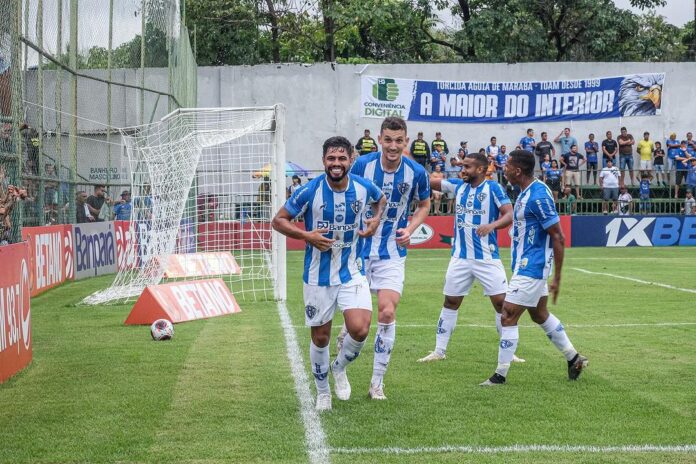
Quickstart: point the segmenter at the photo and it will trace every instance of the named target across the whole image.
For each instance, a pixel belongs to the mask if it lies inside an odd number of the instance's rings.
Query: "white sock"
[[[359,355],[361,350],[365,343],[365,341],[359,342],[353,339],[349,333],[347,333],[344,340],[342,348],[332,365],[332,369],[341,371],[345,369],[347,365],[356,359]]]
[[[496,320],[496,328],[499,335],[500,336],[502,329],[502,324],[501,320],[502,318],[502,314],[496,312],[495,314]]]
[[[315,382],[318,393],[330,393],[328,376],[330,356],[329,351],[329,346],[319,348],[310,340],[310,360],[313,374],[315,378]]]
[[[440,354],[445,354],[450,337],[456,326],[458,314],[458,310],[454,310],[443,307],[440,316],[436,332],[436,351]]]
[[[381,385],[388,366],[395,341],[395,331],[396,321],[388,324],[378,323],[377,331],[374,348],[373,374],[371,381],[371,385]]]
[[[501,332],[498,357],[498,365],[495,372],[504,377],[507,377],[507,374],[518,344],[519,338],[518,325],[507,327],[502,327]]]
[[[572,360],[576,356],[577,352],[568,337],[560,320],[552,314],[549,314],[549,316],[543,324],[539,324],[539,327],[545,332],[547,336],[559,351],[561,351],[568,361]]]

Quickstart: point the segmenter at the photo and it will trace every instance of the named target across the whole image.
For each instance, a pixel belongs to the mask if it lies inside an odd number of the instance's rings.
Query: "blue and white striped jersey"
[[[385,172],[381,163],[381,152],[376,152],[368,155],[364,155],[357,159],[351,170],[352,173],[370,180],[386,195],[387,202],[381,223],[373,236],[363,240],[362,249],[362,257],[372,259],[388,259],[406,256],[406,248],[397,246],[395,239],[396,230],[407,226],[408,220],[409,206],[415,196],[418,202],[429,198],[430,194],[429,180],[424,168],[419,164],[404,156],[396,172]]]
[[[475,188],[460,179],[442,180],[441,191],[450,195],[454,195],[455,201],[455,217],[454,236],[451,255],[463,259],[487,260],[500,259],[497,241],[497,234],[495,230],[483,237],[479,237],[476,233],[478,226],[491,223],[498,219],[500,207],[511,203],[502,186],[495,181],[485,180]]]
[[[362,259],[358,254],[358,237],[357,232],[360,228],[362,216],[373,204],[381,199],[382,193],[373,183],[357,176],[350,175],[348,187],[345,191],[338,192],[331,189],[326,179],[326,175],[322,174],[296,190],[286,203],[285,208],[293,218],[304,212],[305,227],[307,231],[318,229],[330,229],[325,236],[335,240],[330,250],[322,252],[308,243],[305,248],[305,254],[303,280],[307,284],[323,286],[332,286],[348,282],[357,274],[362,274]]]
[[[539,279],[547,279],[551,272],[553,260],[553,250],[547,229],[560,221],[554,203],[551,191],[544,183],[535,179],[519,196],[514,206],[514,210],[512,234],[512,266],[513,274]]]

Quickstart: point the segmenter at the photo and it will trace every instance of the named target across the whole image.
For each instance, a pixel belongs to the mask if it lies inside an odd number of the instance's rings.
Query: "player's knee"
[[[311,338],[314,345],[320,348],[324,347],[328,345],[330,341],[330,336],[327,334],[320,333],[316,334],[313,334]]]
[[[379,308],[378,321],[384,324],[389,324],[395,320],[395,307],[391,304],[387,304]]]
[[[460,307],[463,297],[449,296],[445,295],[445,301],[444,305],[447,309],[451,309],[456,310]]]
[[[357,341],[360,342],[364,341],[367,337],[369,333],[369,325],[358,327],[357,327],[350,331],[351,338],[352,338]]]

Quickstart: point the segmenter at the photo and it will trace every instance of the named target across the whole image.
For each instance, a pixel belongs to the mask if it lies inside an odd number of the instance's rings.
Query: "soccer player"
[[[378,139],[383,151],[358,158],[350,173],[361,176],[375,183],[382,191],[387,199],[386,208],[380,224],[374,235],[363,240],[362,255],[365,260],[365,269],[371,290],[377,294],[378,308],[378,324],[374,348],[373,374],[368,394],[374,400],[385,400],[383,379],[389,363],[395,340],[396,328],[395,312],[403,290],[405,260],[411,234],[421,225],[428,215],[430,207],[430,193],[428,177],[423,167],[415,161],[402,156],[403,148],[408,145],[407,126],[403,118],[389,117],[383,121]],[[415,198],[417,205],[409,224],[408,217],[410,204]],[[338,345],[342,342],[339,335]]]
[[[345,370],[348,364],[357,358],[367,338],[371,321],[372,305],[368,284],[360,265],[362,260],[358,255],[358,237],[370,237],[377,229],[386,201],[381,191],[372,183],[362,178],[349,174],[352,146],[345,137],[331,137],[323,143],[323,161],[325,173],[297,189],[273,219],[272,227],[283,235],[306,241],[303,279],[304,283],[305,323],[311,328],[310,359],[317,389],[316,410],[331,410],[331,398],[328,379],[329,368],[334,375],[336,396],[343,401],[349,399],[351,391]],[[343,312],[348,334],[340,351],[330,367],[329,346],[333,314],[337,307]],[[306,230],[297,229],[290,221],[300,214],[304,214]],[[365,220],[362,215],[372,206],[372,218]],[[365,224],[360,231],[361,221]]]
[[[513,275],[510,280],[503,305],[502,322],[497,368],[492,376],[480,385],[491,386],[504,384],[519,341],[518,320],[527,309],[531,318],[544,332],[558,350],[562,352],[568,362],[568,375],[570,380],[576,380],[588,363],[588,359],[577,352],[568,337],[560,320],[547,310],[549,288],[555,305],[559,293],[564,252],[564,239],[551,193],[546,185],[534,178],[535,157],[528,151],[514,150],[506,166],[506,174],[510,183],[519,186],[522,190],[515,204],[513,215],[512,258]],[[555,267],[552,283],[548,287],[547,280],[551,272],[552,261]]]
[[[502,186],[497,182],[484,179],[488,163],[487,156],[478,153],[467,155],[463,162],[463,179],[435,180],[431,181],[431,189],[440,190],[454,196],[456,209],[454,237],[449,265],[447,270],[443,292],[445,298],[436,329],[436,343],[435,350],[417,361],[422,362],[438,361],[446,358],[446,350],[452,333],[455,329],[460,305],[472,286],[476,278],[484,288],[484,295],[489,296],[496,313],[496,326],[500,332],[501,311],[507,287],[507,278],[499,255],[496,230],[510,225],[512,221],[512,206]],[[525,361],[517,357],[518,362]]]

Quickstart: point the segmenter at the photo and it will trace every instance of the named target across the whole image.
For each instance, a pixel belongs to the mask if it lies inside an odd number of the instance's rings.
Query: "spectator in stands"
[[[488,167],[485,176],[487,180],[495,180],[497,176],[496,177],[497,170],[495,157],[491,154],[489,154],[488,157]]]
[[[457,157],[452,156],[454,157],[450,157],[449,164],[445,170],[445,179],[457,179],[459,178],[462,167],[459,163]]]
[[[440,172],[444,172],[445,167],[446,163],[446,155],[441,151],[442,149],[441,145],[435,145],[431,154],[430,161],[431,172],[435,172],[435,166],[440,166]]]
[[[445,155],[446,157],[449,153],[449,150],[446,141],[443,140],[441,132],[437,131],[435,135],[435,139],[431,142],[431,152],[434,152],[436,146],[440,147],[439,151]]]
[[[544,178],[546,184],[552,192],[554,199],[554,201],[558,202],[558,197],[561,190],[562,171],[559,167],[557,160],[553,159],[550,163],[550,167],[544,173]]]
[[[632,214],[633,210],[633,200],[625,185],[621,185],[620,189],[620,193],[618,199],[618,203],[619,215],[628,215]]]
[[[487,156],[491,156],[494,158],[498,155],[499,149],[496,137],[491,137],[490,139],[490,143],[486,148],[486,154]]]
[[[461,141],[460,144],[460,150],[464,149],[464,156],[468,155],[468,148],[467,146],[468,142],[466,141]]]
[[[612,132],[607,130],[606,135],[606,139],[602,143],[603,163],[603,167],[607,167],[607,163],[610,159],[612,162],[612,166],[616,167],[615,165],[617,161],[616,157],[618,153],[618,143],[612,137]]]
[[[121,194],[121,199],[115,203],[113,211],[115,220],[128,221],[131,219],[132,209],[131,196],[130,191],[124,190]]]
[[[536,142],[534,138],[534,133],[533,129],[529,128],[526,133],[526,136],[520,139],[519,146],[520,144],[521,149],[526,150],[534,154],[536,146]]]
[[[586,179],[586,183],[589,185],[591,173],[593,176],[593,180],[592,184],[596,184],[597,180],[598,162],[599,144],[595,140],[595,135],[591,132],[588,137],[590,139],[584,144],[587,167]]]
[[[87,203],[88,196],[86,192],[82,191],[78,191],[75,198],[76,204],[76,223],[82,223],[95,222],[95,218],[90,211],[89,206]]]
[[[425,168],[427,168],[431,153],[430,148],[427,143],[423,138],[423,132],[421,131],[417,133],[417,137],[412,143],[410,147],[410,153],[412,157],[416,162],[420,164]]]
[[[484,148],[480,148],[478,152],[480,154],[484,156],[488,156],[486,154],[486,149]]]
[[[23,122],[20,126],[20,133],[22,141],[22,149],[23,155],[26,161],[25,169],[29,174],[38,175],[39,163],[39,134],[34,128]]]
[[[442,192],[435,190],[431,190],[431,196],[433,207],[433,215],[441,215],[441,206]],[[431,173],[429,177],[431,183],[436,180],[443,180],[445,177],[443,172],[442,172],[440,164],[435,164]]]
[[[692,192],[696,191],[696,157],[690,157],[689,160],[687,179],[687,189],[692,191]]]
[[[59,200],[59,195],[58,190],[59,184],[56,182],[46,181],[44,191],[44,222],[49,225],[51,221],[50,218],[54,218],[57,217],[57,213]],[[45,165],[48,167],[49,165]]]
[[[693,134],[689,131],[686,135],[687,147],[687,152],[693,156],[696,152],[696,141],[693,140]]]
[[[293,175],[292,177],[292,181],[291,185],[287,187],[287,193],[286,191],[287,198],[290,198],[291,196],[302,184],[300,177],[297,175]]]
[[[682,213],[686,215],[696,215],[696,200],[693,195],[693,190],[687,190],[683,208]]]
[[[639,210],[640,214],[648,214],[651,208],[650,201],[650,193],[651,181],[652,177],[649,171],[641,171],[641,179],[639,187],[640,201]]]
[[[551,168],[551,160],[549,155],[545,155],[543,162],[541,164],[541,176],[540,178],[545,181],[545,174],[547,170]]]
[[[366,154],[373,152],[373,147],[376,147],[377,145],[376,141],[371,137],[369,128],[364,130],[364,135],[358,142],[355,147],[357,151],[360,156]]]
[[[621,185],[625,185],[624,178],[626,168],[629,170],[630,182],[632,184],[634,183],[633,170],[633,165],[634,163],[632,147],[635,143],[635,141],[632,135],[628,133],[626,127],[621,127],[620,134],[617,139],[619,144],[620,166],[619,166],[621,173]]]
[[[679,188],[683,181],[687,178],[689,166],[689,160],[692,156],[688,153],[687,148],[687,141],[683,140],[680,144],[680,148],[677,153],[675,157],[676,175],[675,179],[674,192],[674,198],[679,198]]]
[[[640,156],[640,171],[648,171],[652,170],[652,157],[654,149],[654,144],[652,140],[650,140],[650,134],[646,131],[643,135],[643,139],[638,142],[637,146],[637,150]]]
[[[97,222],[102,222],[110,217],[109,208],[111,201],[106,192],[106,187],[103,185],[95,185],[94,190],[94,194],[88,197],[86,201],[90,214],[94,217]]]
[[[657,141],[653,144],[655,148],[653,154],[653,168],[655,172],[656,181],[659,185],[661,179],[662,181],[662,185],[666,187],[668,185],[665,181],[665,172],[664,167],[665,161],[665,151],[662,149],[661,142]]]
[[[676,165],[676,161],[675,159],[680,150],[680,143],[676,137],[676,133],[672,132],[669,139],[666,140],[667,160],[666,170],[667,172],[667,183],[671,182],[670,181],[670,177],[671,173],[675,170]]]
[[[561,165],[565,170],[565,186],[571,185],[575,187],[576,198],[582,198],[580,192],[581,178],[580,169],[585,160],[583,155],[579,153],[577,144],[572,144],[569,152],[561,156]]]
[[[12,125],[8,123],[4,123],[0,128],[0,152],[5,152],[10,153],[14,152],[12,145]]]
[[[463,166],[463,163],[464,159],[468,153],[465,148],[461,148],[458,150],[457,159],[457,163],[459,166]]]
[[[572,145],[578,145],[578,141],[575,137],[571,136],[571,132],[570,128],[565,127],[553,141],[560,144],[561,152],[561,156],[570,153]]]
[[[615,212],[616,204],[614,203],[618,200],[619,190],[619,183],[620,173],[618,168],[613,165],[612,159],[607,159],[605,167],[600,172],[599,176],[600,188],[602,192],[603,206],[603,214],[607,215],[609,201],[613,201],[612,206],[612,211]]]
[[[496,166],[497,176],[498,182],[504,185],[507,185],[507,180],[504,174],[504,168],[509,158],[509,156],[506,151],[506,145],[501,145],[498,155],[496,157]]]
[[[576,214],[577,206],[577,198],[573,195],[570,187],[566,186],[563,191],[563,196],[561,202],[564,207],[564,213],[573,215]]]
[[[12,230],[13,227],[11,218],[13,209],[17,202],[27,198],[27,193],[26,189],[12,185],[8,185],[7,188],[0,191],[0,245],[6,245],[12,242],[13,237]]]
[[[547,155],[552,159],[556,159],[555,148],[552,143],[548,139],[548,135],[546,131],[541,133],[542,140],[537,143],[534,152],[537,157],[537,168],[540,168],[542,162]]]

